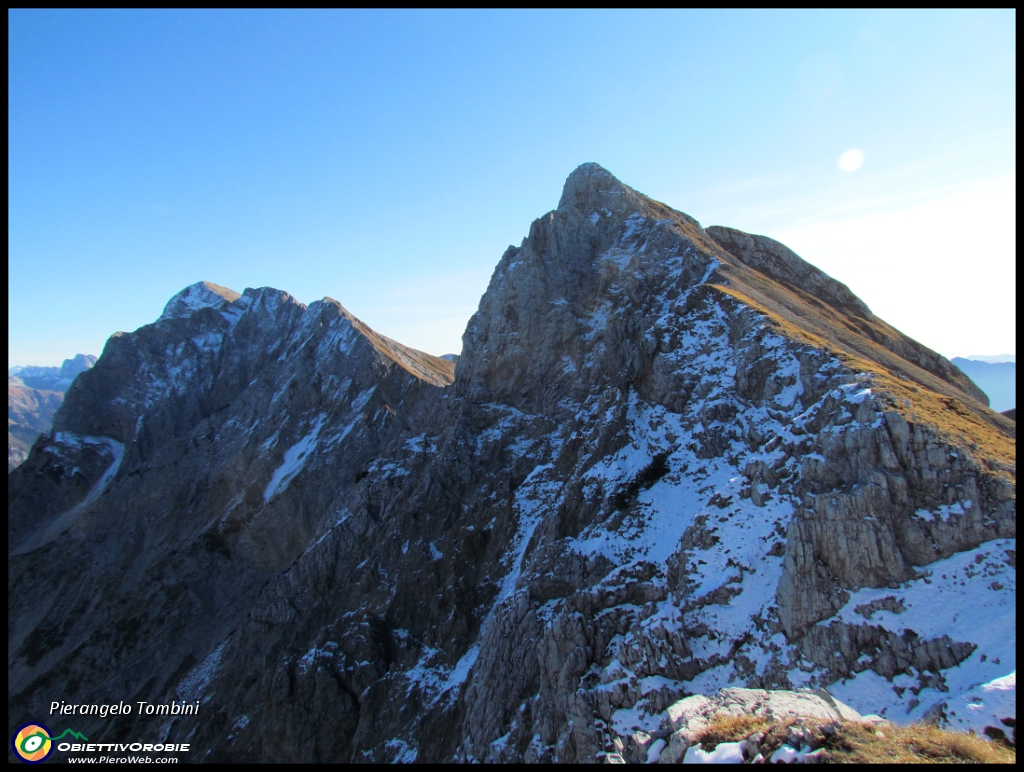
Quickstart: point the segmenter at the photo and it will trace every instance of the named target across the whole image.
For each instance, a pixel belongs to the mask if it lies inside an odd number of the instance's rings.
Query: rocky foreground
[[[976,705],[979,724],[993,724],[985,737],[998,740],[1001,745],[990,749],[982,739],[961,737],[922,725],[908,732],[877,715],[863,716],[824,690],[771,691],[730,687],[710,697],[695,695],[676,702],[664,712],[661,725],[652,735],[641,731],[614,741],[614,751],[598,755],[607,763],[791,763],[930,761],[959,761],[1014,762],[1015,718],[998,714],[1014,709],[1015,689],[1004,683],[998,693],[989,693],[987,706],[981,699]]]

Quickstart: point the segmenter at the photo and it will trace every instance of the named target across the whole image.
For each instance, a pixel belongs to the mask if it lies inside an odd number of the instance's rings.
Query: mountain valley
[[[96,360],[96,356],[79,354],[72,359],[65,360],[60,368],[31,366],[10,368],[8,376],[9,404],[9,472],[25,459],[32,445],[40,435],[49,432],[55,412],[62,401],[64,394],[77,374],[91,368]]]

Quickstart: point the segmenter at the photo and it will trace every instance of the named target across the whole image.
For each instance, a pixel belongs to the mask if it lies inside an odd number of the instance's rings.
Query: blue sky
[[[9,12],[9,364],[54,365],[78,352],[99,354],[108,335],[154,321],[172,294],[201,279],[234,288],[275,286],[307,303],[329,295],[383,334],[435,354],[459,351],[462,331],[505,247],[522,241],[531,221],[556,206],[565,177],[580,163],[596,160],[624,182],[700,220],[773,236],[848,285],[887,321],[945,355],[1015,353],[1015,12],[543,11],[15,11]]]

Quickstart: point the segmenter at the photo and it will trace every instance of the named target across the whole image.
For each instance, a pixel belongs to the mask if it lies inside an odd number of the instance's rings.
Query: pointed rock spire
[[[585,215],[593,213],[613,215],[624,215],[636,210],[642,206],[642,196],[634,190],[620,182],[617,178],[597,163],[584,163],[570,174],[565,183],[558,207],[561,212],[575,212]]]

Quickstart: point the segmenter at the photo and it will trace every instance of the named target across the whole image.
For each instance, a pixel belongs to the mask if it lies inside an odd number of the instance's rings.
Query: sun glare
[[[858,169],[863,165],[865,155],[861,150],[854,148],[843,153],[839,158],[838,165],[840,169],[846,172],[852,172]]]

